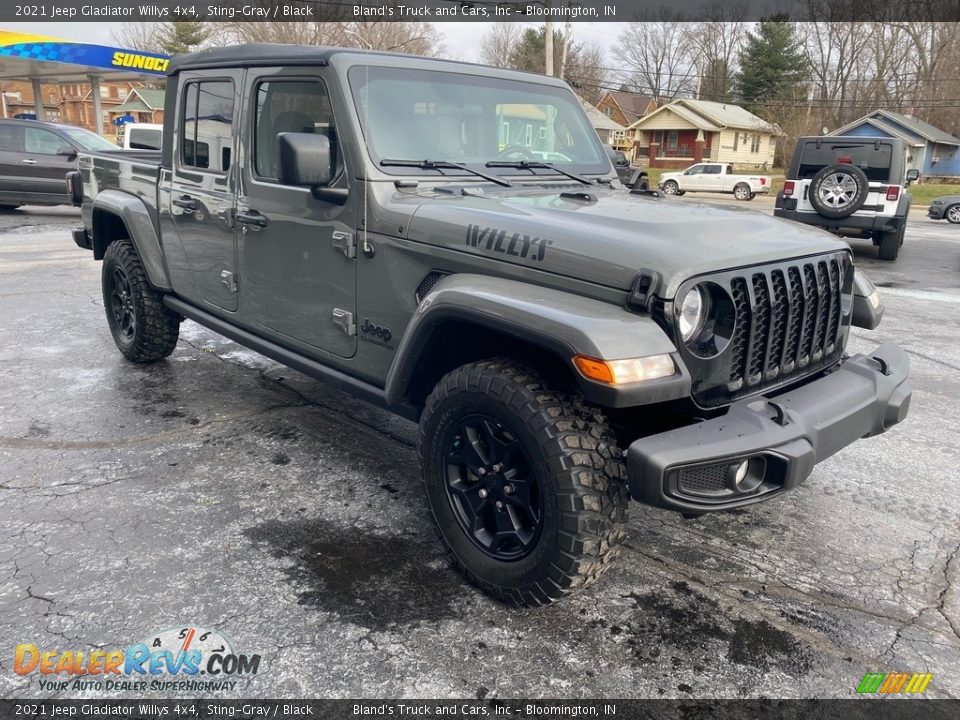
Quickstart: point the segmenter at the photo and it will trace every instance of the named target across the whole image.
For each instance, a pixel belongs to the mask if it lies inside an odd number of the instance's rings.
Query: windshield
[[[106,150],[117,150],[116,146],[100,136],[90,131],[81,128],[73,127],[61,127],[60,130],[66,134],[71,140],[85,150],[91,151]]]
[[[610,170],[608,158],[574,95],[567,88],[447,72],[378,67],[356,66],[349,71],[350,85],[370,154],[376,163],[386,160],[441,160],[482,167],[488,162],[515,161],[548,162],[569,171],[581,173],[605,173]],[[496,167],[492,173],[531,176],[531,169]],[[397,174],[424,172],[424,168],[392,167],[383,170]],[[537,173],[551,174],[549,169]]]

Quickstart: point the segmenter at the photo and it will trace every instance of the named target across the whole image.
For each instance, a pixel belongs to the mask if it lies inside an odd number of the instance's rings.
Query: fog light
[[[739,489],[743,482],[747,476],[749,468],[749,460],[744,460],[738,465],[732,466],[734,483],[735,487]]]

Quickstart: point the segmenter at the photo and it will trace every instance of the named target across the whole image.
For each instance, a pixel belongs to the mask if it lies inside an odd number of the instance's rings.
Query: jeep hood
[[[459,195],[431,193],[415,208],[406,233],[408,239],[479,256],[489,261],[511,263],[619,289],[628,290],[641,267],[660,273],[663,281],[656,294],[671,299],[680,283],[688,278],[707,273],[846,249],[847,245],[827,233],[754,211],[675,199],[633,195],[625,191],[599,187],[548,189],[541,187],[527,191],[516,188]]]

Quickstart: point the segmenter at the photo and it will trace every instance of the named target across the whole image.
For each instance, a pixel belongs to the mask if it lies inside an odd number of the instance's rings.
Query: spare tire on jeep
[[[837,163],[822,168],[812,179],[809,192],[809,200],[814,209],[822,216],[835,219],[848,217],[861,208],[865,203],[869,188],[869,182],[864,172],[854,165]]]

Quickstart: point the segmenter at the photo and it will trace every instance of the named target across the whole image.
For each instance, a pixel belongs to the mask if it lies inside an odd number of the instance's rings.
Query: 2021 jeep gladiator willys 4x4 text
[[[910,399],[907,357],[899,347],[885,343],[868,356],[843,353],[851,324],[874,327],[882,311],[870,282],[854,272],[850,249],[827,233],[755,213],[685,203],[624,189],[572,91],[561,81],[529,74],[409,56],[290,46],[239,46],[178,57],[170,65],[162,152],[157,156],[82,155],[79,174],[68,178],[84,220],[73,239],[102,261],[103,298],[109,327],[121,352],[132,362],[157,362],[174,351],[181,320],[187,317],[276,360],[420,423],[418,449],[430,514],[455,565],[468,579],[498,598],[523,606],[547,603],[596,578],[610,563],[624,534],[628,497],[693,516],[774,498],[807,478],[816,463],[861,437],[879,434],[905,417]]]

